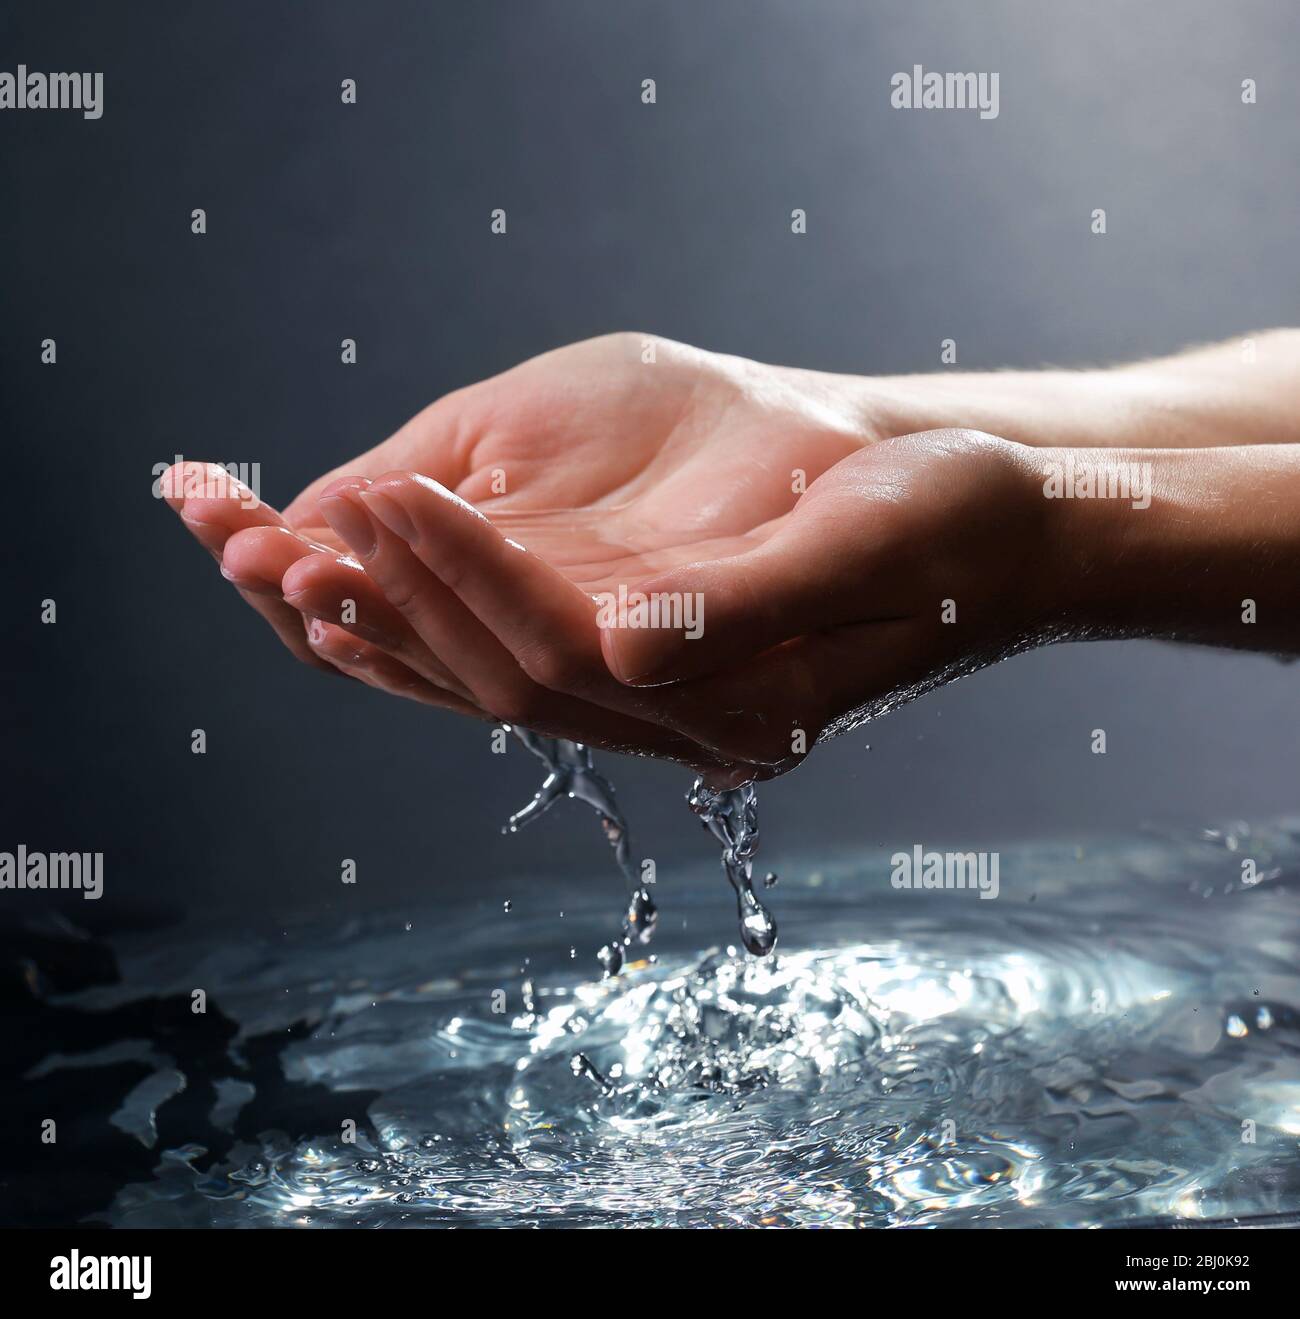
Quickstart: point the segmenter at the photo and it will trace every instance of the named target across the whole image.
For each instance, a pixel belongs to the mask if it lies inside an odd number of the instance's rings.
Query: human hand
[[[1249,499],[1266,461],[1291,483],[1291,448],[1160,451],[1165,515],[1121,526],[1105,504],[1047,507],[1041,491],[1041,451],[967,431],[939,430],[876,443],[907,418],[954,396],[921,388],[770,367],[624,334],[562,349],[439,401],[378,448],[312,484],[284,513],[200,498],[171,501],[296,653],[403,695],[601,746],[677,758],[720,784],[788,769],[813,743],[953,677],[1036,642],[1069,635],[1226,635],[1218,600],[1224,572],[1257,571],[1258,547],[1217,516],[1230,477]],[[609,624],[594,596],[619,590],[705,601],[703,635]],[[1116,386],[1072,384],[1079,407],[1095,393],[1094,437],[1102,444],[1124,429],[1150,431],[1150,410],[1116,407]],[[1149,584],[1125,598],[1108,575],[1130,569],[1136,551],[1165,575],[1168,617],[1152,615]],[[992,379],[982,392],[1026,400],[1048,425],[1047,377],[1021,391]],[[1202,415],[1174,385],[1188,426],[1210,427],[1223,404]],[[1139,378],[1142,397],[1157,376],[1187,377],[1158,364]],[[1289,548],[1290,526],[1280,514],[1277,535]],[[642,361],[644,345],[655,344],[661,360]]]
[[[430,642],[429,600],[405,598],[402,572],[414,569],[414,558],[398,559],[395,545],[366,574],[339,533],[352,507],[369,517],[354,490],[370,477],[393,468],[420,473],[478,506],[504,532],[523,541],[576,585],[591,591],[670,569],[697,557],[718,557],[742,551],[765,522],[789,510],[798,497],[794,489],[876,436],[867,407],[828,377],[743,361],[634,335],[615,335],[564,348],[438,401],[375,449],[313,483],[280,514],[264,504],[183,492],[197,472],[176,470],[163,479],[174,507],[298,658],[329,664],[386,690],[488,717],[525,714],[544,732],[547,719],[582,722],[591,744],[666,753],[707,768],[716,758],[679,734],[640,725],[635,712],[640,700],[618,697],[629,714],[598,705],[579,711],[549,691],[477,630],[441,621],[443,650],[472,643],[473,681],[455,674]],[[398,574],[383,589],[375,579],[385,568]],[[646,344],[654,344],[656,362],[643,361]]]
[[[499,718],[579,740],[681,759],[719,783],[767,776],[796,764],[821,734],[841,730],[938,682],[1032,643],[1045,628],[1044,597],[1031,588],[1043,515],[1026,449],[984,435],[944,432],[900,439],[857,451],[825,472],[790,512],[766,521],[738,546],[656,574],[640,559],[600,578],[575,581],[530,544],[526,549],[444,487],[410,472],[343,480],[325,488],[325,506],[372,582],[416,636],[379,639],[378,646],[394,657],[423,641],[477,706]],[[670,630],[602,627],[595,589],[703,599],[703,630],[695,641]],[[288,600],[335,617],[356,572],[328,555],[299,559],[284,577]],[[654,688],[615,681],[634,672]],[[313,580],[304,588],[295,583],[304,570]]]

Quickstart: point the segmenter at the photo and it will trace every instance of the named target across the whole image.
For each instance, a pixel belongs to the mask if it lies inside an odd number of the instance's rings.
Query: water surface
[[[199,984],[233,1027],[217,1059],[203,1063],[216,1096],[206,1140],[178,1141],[166,1106],[199,1081],[155,1044],[156,1069],[116,1115],[143,1145],[161,1122],[153,1174],[120,1190],[100,1218],[120,1225],[1092,1225],[1258,1218],[1300,1210],[1300,822],[1172,836],[1002,848],[1000,898],[891,890],[888,857],[775,859],[783,880],[765,896],[782,925],[781,947],[765,959],[737,950],[734,905],[712,857],[655,885],[660,918],[654,945],[606,980],[594,956],[623,900],[617,882],[595,876],[567,885],[519,880],[507,915],[496,897],[450,909],[438,903],[432,874],[427,905],[369,921],[247,938],[119,942],[123,983],[75,996],[80,1011],[119,1010],[138,995],[186,994]],[[281,1106],[286,1125],[263,1130],[267,1069],[249,1061],[276,1038],[274,1088],[313,1098]],[[217,1157],[210,1132],[228,1133]]]

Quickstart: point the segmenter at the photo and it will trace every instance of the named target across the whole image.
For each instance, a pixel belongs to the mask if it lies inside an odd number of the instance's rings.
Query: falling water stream
[[[774,951],[777,939],[776,921],[753,891],[752,865],[759,841],[756,790],[751,782],[733,790],[715,791],[705,786],[702,780],[696,779],[687,800],[690,807],[721,844],[723,870],[735,893],[742,941],[747,951],[754,956],[767,956]]]
[[[516,726],[506,725],[516,738],[545,764],[546,777],[530,803],[509,818],[504,831],[512,833],[543,815],[558,801],[565,798],[583,800],[596,811],[630,893],[621,938],[602,947],[598,955],[606,976],[619,974],[623,966],[627,947],[650,942],[658,913],[648,889],[638,881],[630,859],[630,831],[608,780],[595,769],[591,749],[566,739],[546,738]],[[688,796],[688,805],[722,846],[722,868],[736,895],[742,943],[754,956],[766,956],[774,951],[777,938],[776,922],[752,889],[752,865],[759,841],[756,790],[751,782],[733,790],[712,790],[697,778]]]
[[[650,943],[658,913],[648,888],[639,882],[631,862],[629,828],[616,800],[612,784],[595,769],[591,750],[584,745],[564,739],[547,738],[517,726],[505,725],[521,744],[542,761],[547,771],[544,781],[530,802],[509,818],[503,832],[513,833],[544,815],[556,802],[566,798],[582,800],[595,810],[629,891],[620,937],[602,946],[598,955],[606,976],[619,974],[623,966],[627,947]]]

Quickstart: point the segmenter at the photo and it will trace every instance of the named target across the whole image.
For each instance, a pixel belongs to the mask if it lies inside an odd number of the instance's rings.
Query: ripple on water
[[[1292,832],[1238,830],[1230,837],[1115,844],[1087,853],[1036,846],[1002,853],[1003,898],[891,893],[880,859],[810,883],[786,865],[781,910],[787,951],[761,960],[729,952],[691,953],[688,932],[661,938],[661,962],[639,962],[611,980],[586,979],[567,955],[568,942],[608,927],[609,894],[566,895],[563,940],[543,916],[447,918],[429,943],[381,926],[302,939],[272,956],[213,947],[205,956],[211,994],[252,1029],[275,1025],[266,986],[278,986],[283,1020],[317,1019],[316,1031],[286,1054],[290,1073],[340,1093],[379,1088],[354,1145],[332,1130],[295,1141],[273,1132],[206,1170],[195,1146],[164,1152],[154,1181],[123,1190],[109,1215],[115,1223],[520,1224],[1081,1224],[1300,1212],[1300,946],[1299,857]],[[491,1012],[504,948],[517,955],[521,940],[529,950],[530,993],[511,992],[508,1013]],[[716,889],[700,877],[660,901],[702,922],[716,909]],[[1267,859],[1267,883],[1232,884],[1244,845]],[[383,977],[357,984],[358,966],[382,968]]]

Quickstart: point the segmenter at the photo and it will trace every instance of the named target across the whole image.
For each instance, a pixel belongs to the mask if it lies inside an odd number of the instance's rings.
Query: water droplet
[[[624,921],[625,936],[628,942],[634,940],[642,944],[648,943],[651,939],[658,916],[657,908],[647,888],[639,887],[632,893]]]
[[[585,1054],[577,1053],[570,1059],[570,1068],[574,1076],[580,1078],[585,1077],[595,1084],[602,1094],[609,1094],[612,1088],[607,1080]]]

